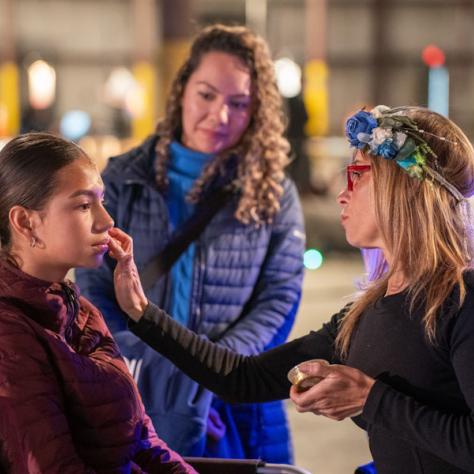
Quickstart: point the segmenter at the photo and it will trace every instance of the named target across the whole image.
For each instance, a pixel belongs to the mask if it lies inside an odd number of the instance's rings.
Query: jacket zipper
[[[193,270],[190,315],[189,328],[197,332],[200,324],[202,315],[201,312],[201,302],[202,283],[204,272],[204,263],[202,255],[203,254],[202,247],[202,242],[200,238],[195,245],[195,262]]]
[[[78,307],[77,299],[72,289],[66,284],[62,283],[61,285],[65,295],[67,310],[68,314],[68,319],[67,324],[64,331],[64,337],[67,342],[71,341],[72,336],[72,332],[73,322],[75,321],[77,314],[76,314]],[[72,317],[69,316],[72,314]]]

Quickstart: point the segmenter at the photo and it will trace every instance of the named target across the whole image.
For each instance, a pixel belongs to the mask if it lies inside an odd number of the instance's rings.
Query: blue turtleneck
[[[186,201],[186,196],[201,173],[204,167],[213,155],[199,152],[189,149],[174,140],[169,146],[170,156],[168,171],[169,186],[166,200],[173,229],[179,228],[193,213],[195,206]],[[195,252],[195,243],[191,244],[171,268],[171,296],[169,310],[174,319],[186,326],[189,319],[189,308],[193,270],[193,263]]]

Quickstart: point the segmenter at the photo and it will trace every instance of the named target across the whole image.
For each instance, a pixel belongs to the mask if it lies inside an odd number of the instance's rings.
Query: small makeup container
[[[305,366],[307,366],[313,363],[319,363],[323,365],[330,365],[328,361],[323,359],[312,359],[303,362],[299,364],[294,367],[288,372],[287,376],[289,380],[295,387],[298,392],[303,392],[307,390],[314,385],[320,382],[324,378],[317,376],[312,376],[305,373],[304,370]]]

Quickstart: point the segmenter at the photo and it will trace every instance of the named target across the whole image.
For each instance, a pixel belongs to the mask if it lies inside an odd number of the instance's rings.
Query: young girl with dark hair
[[[0,335],[0,471],[12,473],[144,473],[148,472],[191,473],[196,472],[159,439],[144,409],[137,388],[99,311],[79,294],[78,288],[66,278],[67,271],[78,266],[95,269],[100,264],[108,248],[113,221],[103,207],[103,183],[94,164],[79,147],[60,138],[45,133],[31,133],[12,139],[0,152]]]

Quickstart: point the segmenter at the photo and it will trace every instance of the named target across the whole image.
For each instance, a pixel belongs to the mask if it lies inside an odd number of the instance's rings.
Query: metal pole
[[[190,44],[190,36],[196,29],[196,25],[192,22],[193,14],[193,0],[162,0],[161,5],[163,28],[163,48],[161,56],[161,64],[162,90],[163,102],[165,102],[175,75],[183,63],[187,56]]]
[[[147,136],[153,131],[157,117],[157,76],[155,60],[155,53],[158,42],[157,19],[158,14],[157,9],[156,0],[134,0],[132,8],[133,9],[134,32],[135,40],[133,74],[140,87],[140,94],[138,95],[140,102],[140,112],[132,119],[132,134],[134,139],[139,140]]]
[[[326,27],[327,21],[327,0],[306,0],[306,9],[305,13],[306,23],[306,46],[305,85],[304,96],[305,104],[308,115],[308,120],[306,126],[307,134],[311,136],[323,136],[327,134],[329,127],[328,92],[328,68],[326,59],[327,51]]]
[[[326,61],[327,41],[327,0],[306,0],[305,11],[305,35],[306,39],[305,43],[306,55],[306,59],[314,59]]]
[[[247,26],[257,33],[266,38],[267,28],[267,0],[245,0],[245,17]]]
[[[0,0],[0,61],[12,61],[15,57],[15,48],[13,30],[13,0]]]

